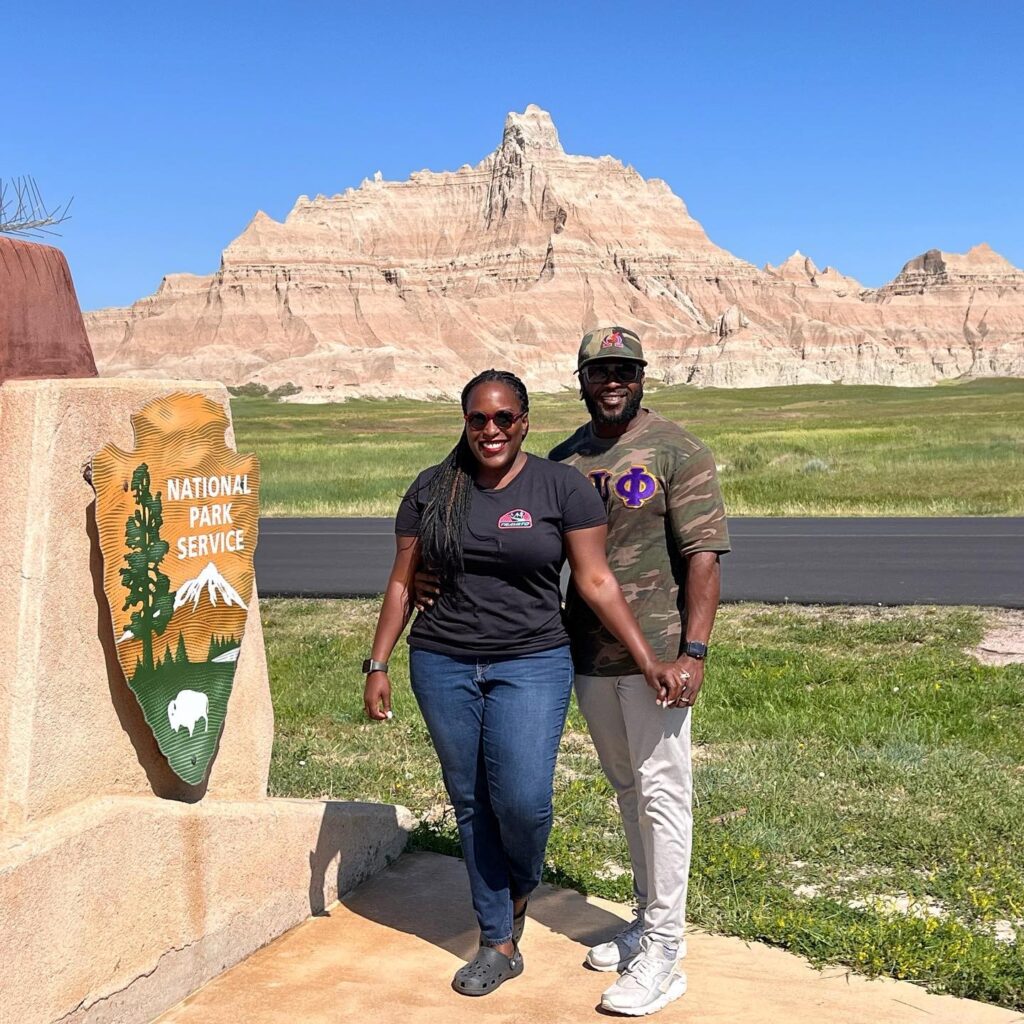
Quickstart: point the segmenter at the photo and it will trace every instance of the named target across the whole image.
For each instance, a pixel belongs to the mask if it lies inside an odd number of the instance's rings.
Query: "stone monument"
[[[0,238],[0,675],[0,1019],[24,1024],[146,1022],[223,970],[322,908],[402,852],[410,823],[407,811],[389,806],[267,798],[267,782],[273,736],[273,716],[257,596],[253,586],[223,731],[208,770],[195,784],[170,769],[121,670],[104,580],[93,490],[82,471],[105,445],[133,448],[132,415],[172,392],[187,392],[219,404],[225,412],[227,446],[234,448],[227,392],[219,383],[97,378],[67,266],[57,249]]]

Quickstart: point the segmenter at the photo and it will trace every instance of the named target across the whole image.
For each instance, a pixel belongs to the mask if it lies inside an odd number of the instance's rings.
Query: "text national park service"
[[[213,533],[195,534],[179,537],[176,542],[177,558],[181,560],[244,550],[244,531],[234,526],[231,514],[231,502],[219,501],[213,504],[197,503],[215,499],[250,494],[248,474],[211,476],[173,477],[167,480],[167,501],[181,501],[198,502],[189,509],[189,528],[213,526],[229,526],[233,528]]]

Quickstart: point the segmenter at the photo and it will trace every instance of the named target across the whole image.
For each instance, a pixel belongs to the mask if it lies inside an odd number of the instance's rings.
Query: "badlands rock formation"
[[[449,172],[420,171],[401,183],[374,178],[335,197],[300,197],[282,224],[260,212],[222,255],[220,270],[210,276],[168,275],[156,293],[126,308],[87,313],[88,330],[103,374],[219,378],[230,384],[293,382],[304,389],[298,400],[369,396],[454,394],[469,376],[491,365],[515,370],[536,390],[571,387],[577,338],[597,323],[619,322],[641,331],[652,355],[649,374],[670,382],[741,386],[819,382],[922,384],[966,374],[1024,375],[1024,275],[984,245],[962,256],[932,251],[910,262],[891,284],[875,292],[831,268],[821,271],[801,253],[761,270],[715,245],[663,180],[647,180],[614,158],[567,155],[549,114],[532,105],[522,114],[508,114],[500,147],[477,165]]]

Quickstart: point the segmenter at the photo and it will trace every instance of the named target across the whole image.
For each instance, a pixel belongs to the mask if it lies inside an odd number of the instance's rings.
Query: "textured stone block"
[[[262,633],[254,589],[224,732],[206,783],[190,787],[172,773],[159,749],[117,662],[109,607],[103,589],[92,489],[83,476],[83,468],[107,441],[129,450],[133,443],[130,415],[157,396],[179,389],[201,392],[226,405],[229,399],[223,386],[209,383],[129,380],[78,380],[70,381],[11,381],[0,387],[0,603],[0,820],[14,827],[98,794],[151,794],[183,800],[198,800],[207,792],[220,798],[255,799],[265,795],[273,735],[273,718]]]
[[[14,378],[57,378],[96,377],[97,371],[67,261],[61,251],[53,247],[0,236],[0,382]]]
[[[208,797],[196,805],[144,797],[117,797],[83,802],[26,829],[0,831],[0,1020],[29,1024],[143,1024],[255,950],[323,908],[397,857],[404,848],[411,820],[407,810],[381,805],[288,800],[222,801]]]

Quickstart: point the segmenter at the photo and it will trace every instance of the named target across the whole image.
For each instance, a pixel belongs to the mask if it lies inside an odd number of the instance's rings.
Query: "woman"
[[[396,518],[397,550],[376,628],[364,694],[366,713],[375,720],[390,718],[390,685],[386,663],[411,614],[410,586],[420,560],[439,574],[444,590],[434,605],[416,618],[409,635],[411,684],[440,760],[447,792],[454,807],[481,934],[480,952],[452,980],[456,992],[483,996],[524,969],[519,947],[528,895],[539,884],[552,816],[552,787],[555,759],[568,708],[573,669],[561,616],[559,577],[567,553],[578,591],[610,631],[624,643],[664,702],[677,698],[681,683],[678,668],[658,662],[629,610],[605,557],[606,516],[600,495],[579,471],[521,451],[529,427],[527,390],[513,374],[489,369],[470,381],[461,393],[465,427],[457,445],[441,464],[421,472],[405,495]]]

